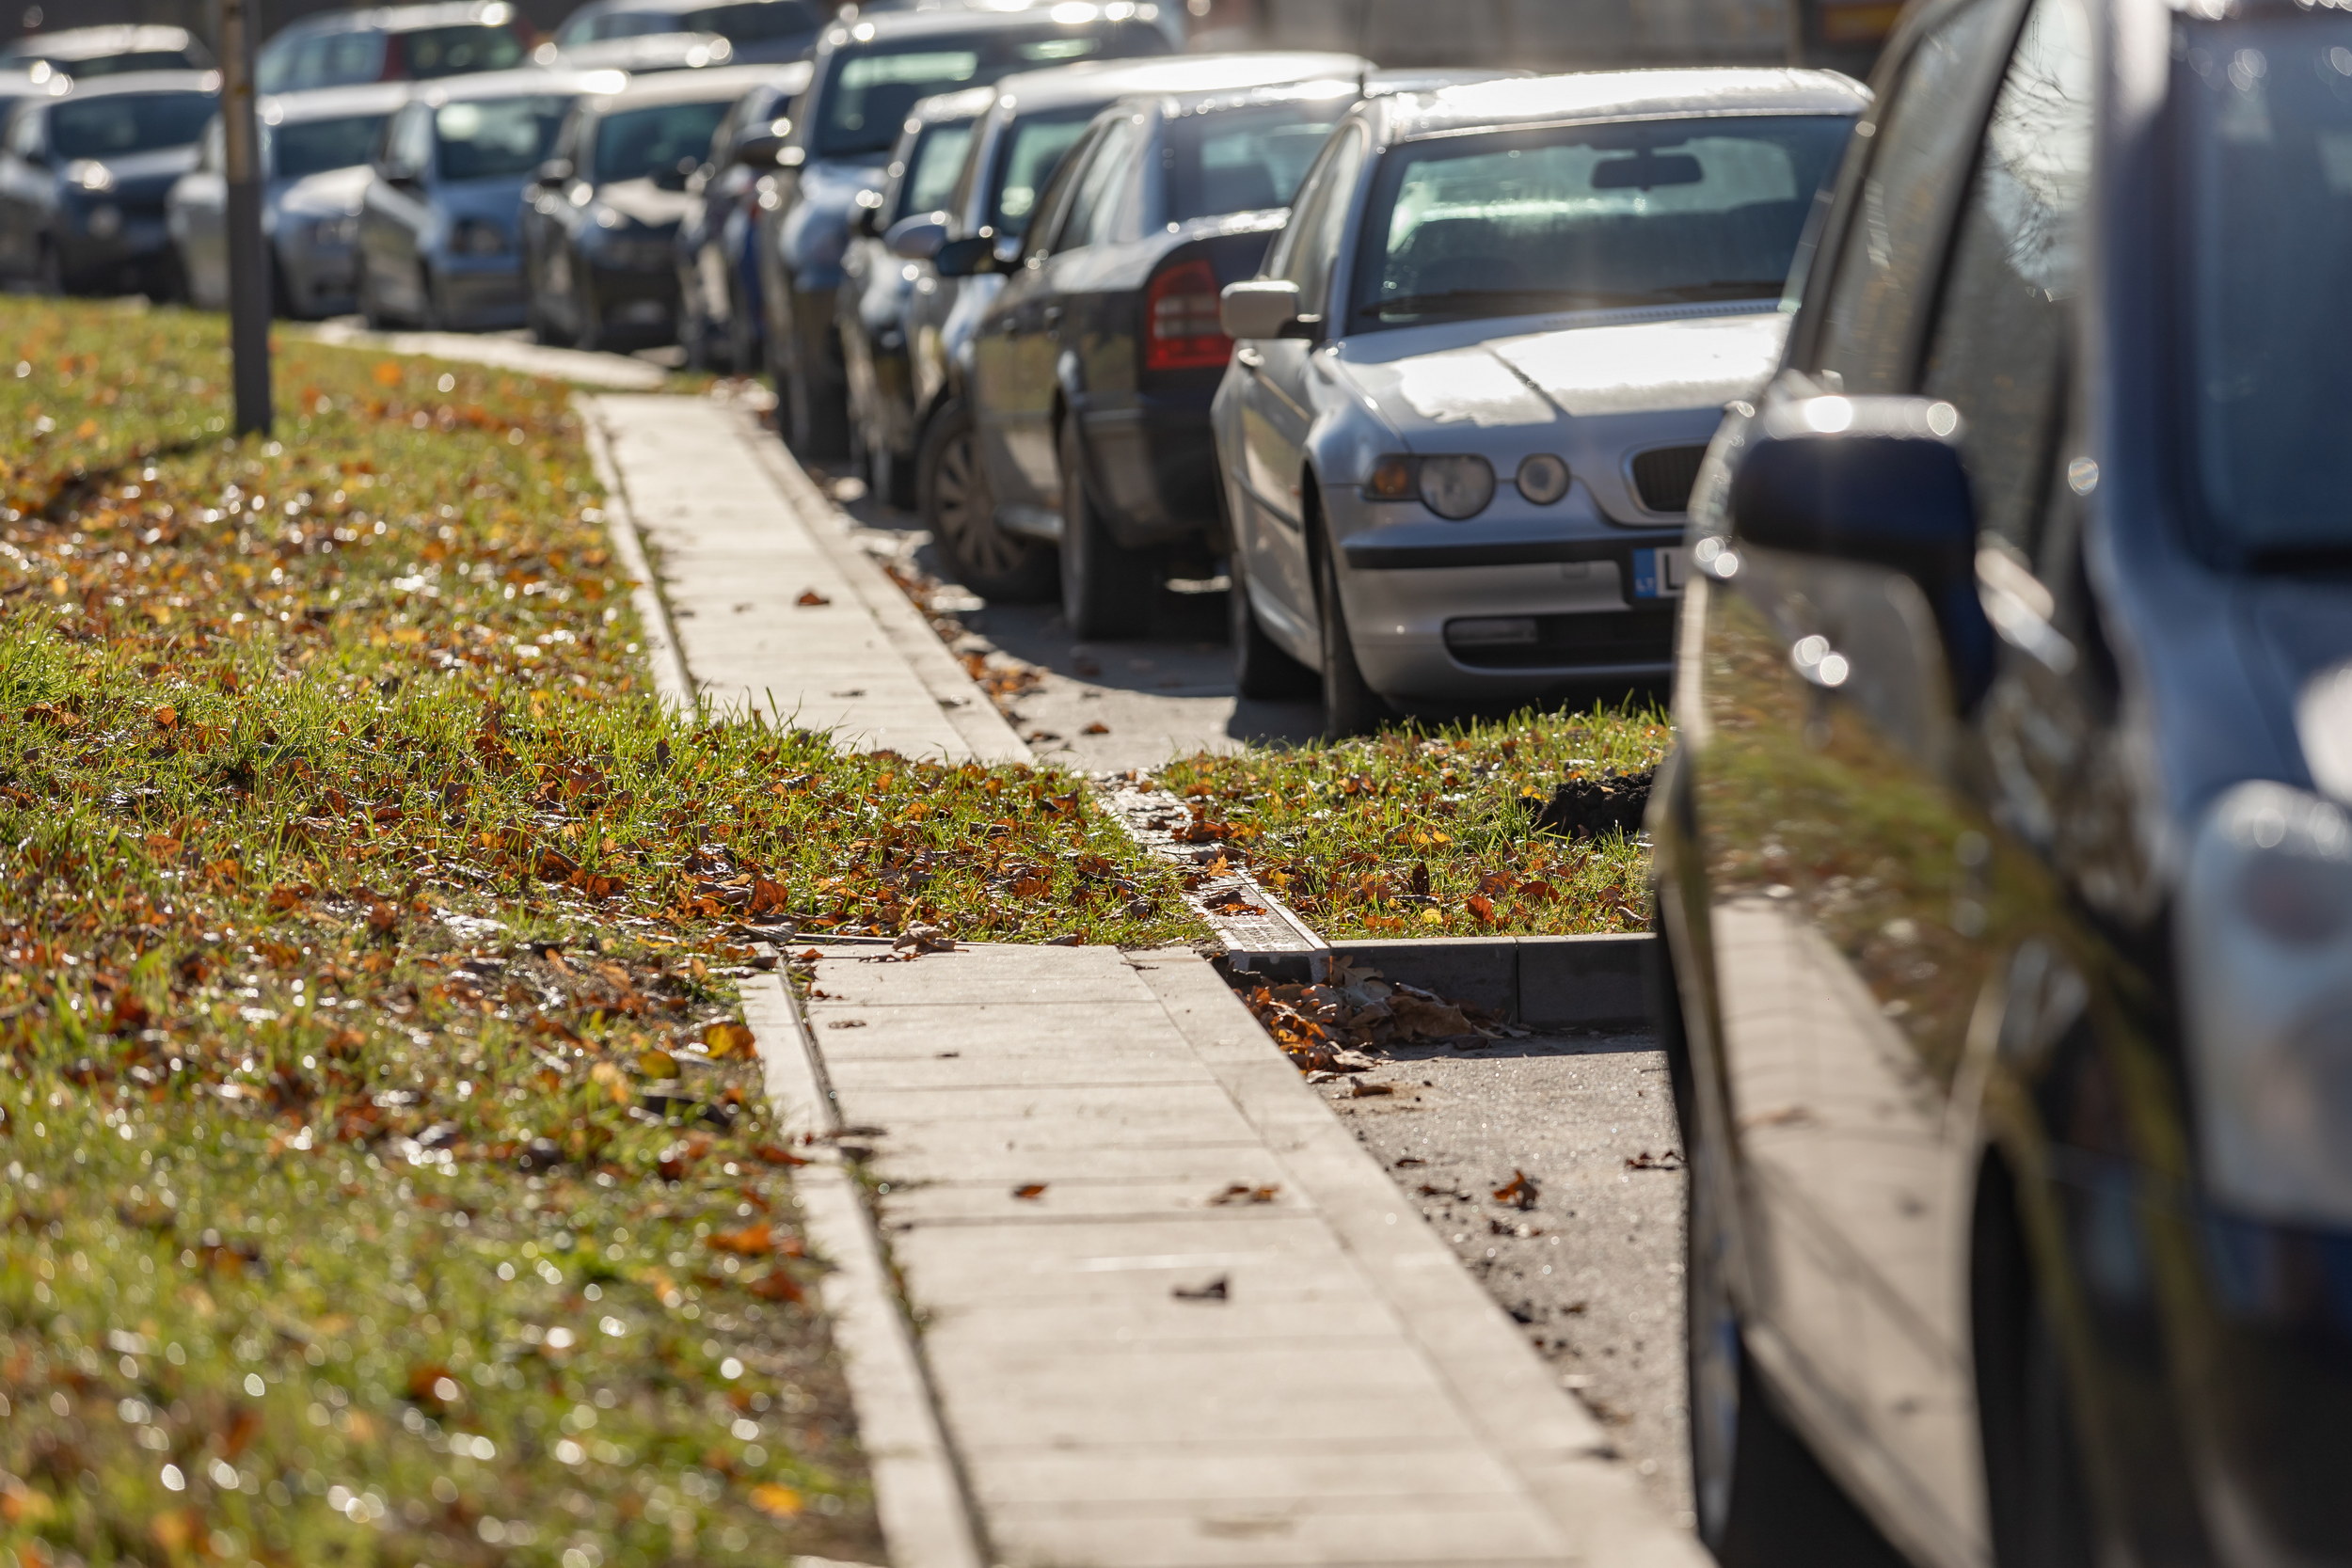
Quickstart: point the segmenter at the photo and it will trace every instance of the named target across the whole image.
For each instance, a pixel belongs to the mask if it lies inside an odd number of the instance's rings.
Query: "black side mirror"
[[[560,186],[573,179],[574,166],[570,160],[562,158],[549,158],[542,163],[537,169],[534,182],[543,187]]]
[[[852,234],[861,238],[874,238],[881,232],[881,203],[879,193],[861,193],[861,200],[852,212],[850,225]],[[867,196],[875,197],[871,202],[862,198]]]
[[[735,145],[732,155],[735,163],[755,168],[771,168],[776,166],[787,142],[787,135],[771,132],[764,132],[741,137]]]
[[[1964,702],[1980,690],[1990,673],[1991,638],[1976,589],[1978,525],[1970,484],[1956,439],[1961,420],[1951,404],[1925,398],[1810,396],[1772,398],[1748,428],[1729,488],[1728,506],[1734,541],[1766,548],[1871,563],[1903,573],[1915,579],[1937,615]]]
[[[999,270],[993,237],[985,233],[946,240],[935,252],[934,264],[941,277],[957,278],[993,273]]]

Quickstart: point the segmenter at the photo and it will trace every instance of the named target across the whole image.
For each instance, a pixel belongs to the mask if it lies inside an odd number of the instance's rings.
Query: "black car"
[[[949,202],[976,126],[997,101],[993,87],[977,87],[921,101],[911,112],[879,193],[860,201],[843,263],[843,281],[836,293],[836,325],[847,376],[851,454],[880,496],[891,505],[911,505],[920,408],[911,351],[916,328],[911,309],[920,290],[938,291],[940,280],[923,268],[946,238]]]
[[[171,186],[198,164],[199,139],[215,107],[217,80],[211,72],[173,71],[103,76],[61,96],[19,99],[0,135],[0,277],[32,283],[50,292],[171,292],[174,272],[164,203]]]
[[[590,0],[569,15],[552,36],[555,50],[567,53],[584,45],[635,37],[684,32],[719,36],[729,40],[735,64],[785,63],[804,57],[832,13],[814,0]]]
[[[152,24],[117,24],[73,28],[29,35],[0,45],[0,71],[20,71],[38,75],[58,74],[84,83],[106,76],[164,71],[204,71],[215,65],[210,50],[183,27]]]
[[[584,98],[575,106],[525,199],[521,224],[529,323],[539,340],[597,350],[673,341],[676,328],[678,280],[675,257],[678,225],[691,207],[686,185],[707,157],[715,131],[741,97],[774,75],[774,67],[746,67],[664,73]]]
[[[679,272],[679,337],[695,365],[754,374],[759,368],[759,313],[756,307],[757,276],[752,250],[760,182],[788,131],[787,108],[807,85],[811,68],[803,60],[776,68],[765,81],[746,91],[714,131],[706,162],[688,182],[689,210],[678,230],[676,264]]]
[[[1108,638],[1144,633],[1164,562],[1189,553],[1200,576],[1211,575],[1207,558],[1224,552],[1210,406],[1233,347],[1217,324],[1223,285],[1253,275],[1286,216],[1288,200],[1330,129],[1359,96],[1356,63],[1343,58],[1303,65],[1295,83],[1137,95],[1100,120],[1050,194],[1004,286],[973,332],[972,394],[979,469],[998,524],[1057,546],[1064,613],[1075,637]],[[996,254],[967,251],[941,261],[997,267]],[[1232,56],[1238,76],[1280,56]]]
[[[2352,1396],[2352,534],[2343,268],[2352,250],[2352,16],[2279,0],[2185,8],[2151,0],[1934,0],[1908,11],[1884,57],[1803,279],[1783,367],[1752,406],[1734,406],[1698,476],[1675,699],[1678,746],[1652,793],[1664,1033],[1688,1148],[1691,1429],[1698,1530],[1725,1563],[1830,1561],[1806,1528],[1836,1513],[1824,1471],[1915,1563],[2318,1565],[2352,1563],[2344,1480]]]
[[[912,105],[924,98],[994,82],[1010,72],[1087,59],[1164,54],[1171,47],[1167,34],[1139,15],[1090,5],[1012,11],[944,10],[873,16],[827,30],[815,52],[813,84],[801,100],[775,174],[761,194],[758,248],[768,367],[780,397],[780,423],[795,449],[813,456],[841,456],[847,448],[845,373],[834,328],[834,294],[859,193],[880,188],[889,155]]]

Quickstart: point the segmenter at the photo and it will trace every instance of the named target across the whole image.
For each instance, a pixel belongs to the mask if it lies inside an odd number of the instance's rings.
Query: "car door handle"
[[[1254,371],[1263,366],[1265,361],[1262,351],[1247,346],[1236,347],[1233,357],[1236,363],[1247,369]]]

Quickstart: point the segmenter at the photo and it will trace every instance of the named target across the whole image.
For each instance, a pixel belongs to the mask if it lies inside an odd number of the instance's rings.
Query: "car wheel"
[[[914,462],[906,456],[881,447],[869,446],[866,468],[869,485],[876,498],[888,506],[904,509],[914,501]]]
[[[1058,556],[1063,613],[1072,636],[1095,641],[1132,639],[1149,632],[1159,579],[1157,553],[1123,547],[1109,532],[1092,502],[1085,476],[1082,439],[1075,420],[1064,420],[1057,444],[1061,479],[1062,538]]]
[[[1372,733],[1393,713],[1387,703],[1365,682],[1355,654],[1333,561],[1334,549],[1327,540],[1317,556],[1319,641],[1321,660],[1320,683],[1327,736],[1337,738]]]
[[[1010,601],[1041,599],[1052,593],[1056,562],[1052,551],[1037,542],[1006,533],[994,521],[993,495],[979,461],[972,418],[960,399],[941,407],[927,425],[918,462],[918,496],[922,514],[961,583],[985,597]]]
[[[1239,696],[1263,700],[1312,696],[1316,689],[1316,674],[1275,643],[1256,616],[1249,600],[1243,561],[1237,543],[1229,566],[1229,621],[1233,683]]]

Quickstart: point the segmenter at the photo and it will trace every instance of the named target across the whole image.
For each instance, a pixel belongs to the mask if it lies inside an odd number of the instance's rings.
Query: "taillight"
[[[1165,268],[1152,278],[1146,290],[1144,367],[1152,372],[1219,368],[1228,361],[1233,345],[1219,325],[1219,284],[1207,260],[1196,258]]]

